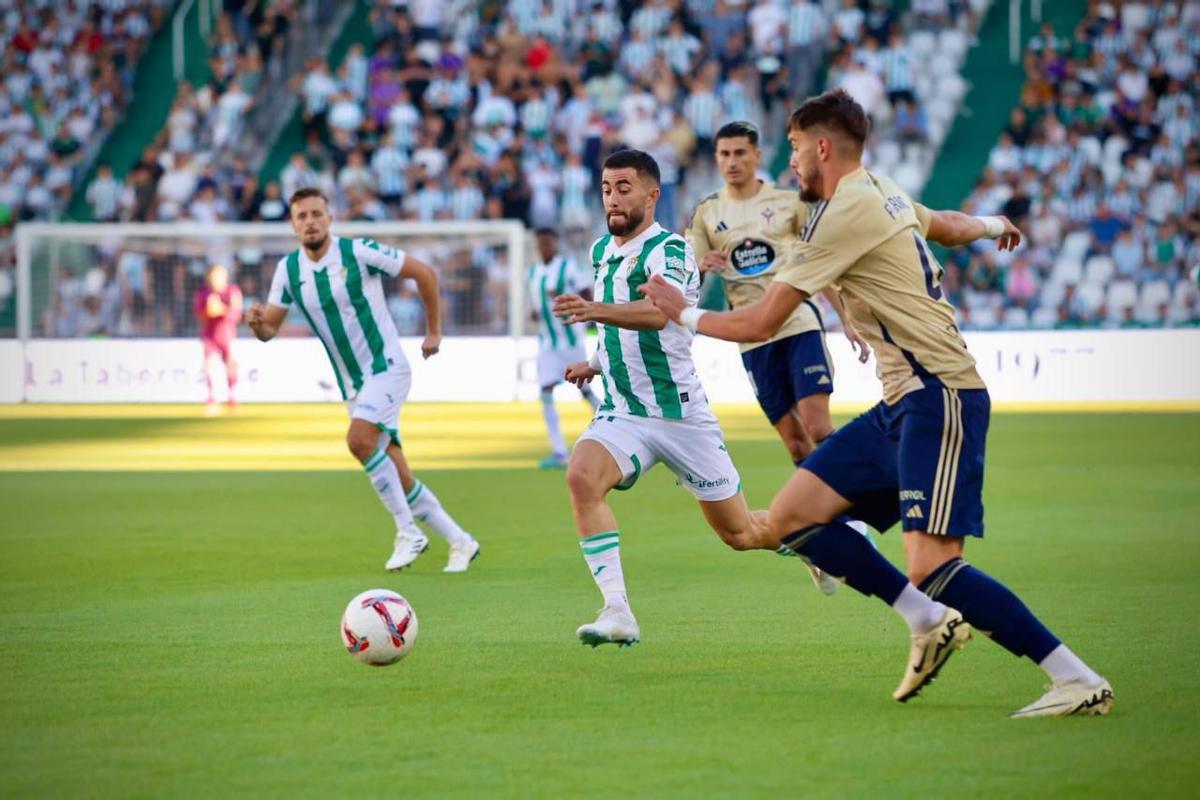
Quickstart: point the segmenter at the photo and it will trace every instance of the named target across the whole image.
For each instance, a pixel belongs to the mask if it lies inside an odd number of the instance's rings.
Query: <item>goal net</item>
[[[23,224],[17,227],[16,335],[18,339],[167,338],[196,336],[198,322],[192,310],[194,297],[210,264],[224,264],[249,303],[265,300],[277,261],[297,247],[295,236],[287,223],[177,223],[71,224]],[[434,266],[440,275],[444,336],[517,336],[525,332],[525,300],[523,280],[529,250],[525,227],[517,221],[443,222],[427,223],[395,222],[334,222],[333,234],[349,237],[368,237],[399,247]],[[425,317],[412,281],[385,278],[390,311],[402,336],[422,334]],[[294,314],[287,321],[297,334],[304,321]]]

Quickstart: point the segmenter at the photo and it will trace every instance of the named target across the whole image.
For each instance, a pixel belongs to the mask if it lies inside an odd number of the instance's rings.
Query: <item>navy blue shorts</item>
[[[839,429],[807,458],[803,465],[855,506],[847,513],[884,532],[900,519],[904,531],[918,531],[947,536],[984,536],[982,495],[986,437],[990,414],[990,399],[986,389],[955,390],[936,385],[909,393],[893,406],[880,403]]]
[[[786,416],[798,401],[805,397],[820,393],[830,394],[833,390],[831,363],[824,343],[822,331],[808,331],[764,344],[742,354],[742,360],[760,405],[773,425]]]

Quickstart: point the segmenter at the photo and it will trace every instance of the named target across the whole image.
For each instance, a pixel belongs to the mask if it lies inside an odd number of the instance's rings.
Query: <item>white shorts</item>
[[[648,471],[655,463],[662,462],[676,474],[679,484],[689,490],[700,501],[721,501],[734,496],[741,490],[740,477],[726,449],[719,423],[711,417],[699,421],[633,417],[598,414],[578,441],[593,440],[604,446],[613,457],[622,473],[622,480],[616,488],[622,490],[631,488],[642,472]]]
[[[555,348],[543,347],[539,349],[537,361],[537,376],[539,389],[555,385],[564,381],[566,369],[571,364],[587,360],[587,354],[584,346],[580,345],[574,348]]]
[[[345,402],[351,419],[361,419],[372,423],[382,431],[387,433],[396,444],[400,445],[399,426],[399,412],[409,393],[411,386],[411,370],[386,372],[366,377],[362,386],[356,396]]]

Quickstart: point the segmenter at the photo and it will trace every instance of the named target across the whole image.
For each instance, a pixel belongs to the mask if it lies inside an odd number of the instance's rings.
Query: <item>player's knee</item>
[[[601,500],[606,492],[608,487],[602,486],[602,477],[599,469],[585,462],[573,461],[568,465],[566,477],[567,486],[573,502],[578,505]]]
[[[349,450],[353,456],[361,462],[366,460],[375,451],[377,443],[377,436],[373,434],[367,434],[357,431],[351,431],[347,436],[346,442]]]

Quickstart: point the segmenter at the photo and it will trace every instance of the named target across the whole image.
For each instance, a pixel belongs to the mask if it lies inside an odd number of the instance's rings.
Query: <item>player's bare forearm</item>
[[[586,300],[577,294],[562,294],[554,299],[553,313],[568,323],[587,322],[595,322],[633,330],[661,330],[668,323],[668,316],[647,299],[626,303],[613,304]]]
[[[421,261],[410,256],[406,256],[404,266],[401,273],[403,277],[412,279],[416,283],[418,295],[425,311],[427,334],[440,335],[440,305],[439,280],[436,272],[433,268]]]
[[[618,304],[592,303],[594,308],[591,320],[600,323],[633,330],[662,330],[669,320],[666,315],[654,306],[652,302],[644,300]]]
[[[1019,244],[1021,237],[1020,231],[1006,217],[982,218],[971,216],[961,212],[952,210],[931,211],[931,220],[925,239],[947,247],[963,246],[984,238],[998,238],[998,247],[1002,250],[1011,250]],[[992,219],[1001,226],[998,232],[989,230],[987,219]]]
[[[725,312],[701,312],[689,306],[679,289],[656,275],[641,288],[644,295],[672,319],[682,324],[686,315],[700,313],[697,332],[716,338],[738,342],[765,342],[772,338],[782,327],[801,302],[808,298],[808,294],[780,281],[774,281],[760,300],[741,309]]]
[[[246,322],[258,340],[265,342],[269,341],[276,336],[287,314],[287,308],[282,306],[254,304],[246,314]]]

